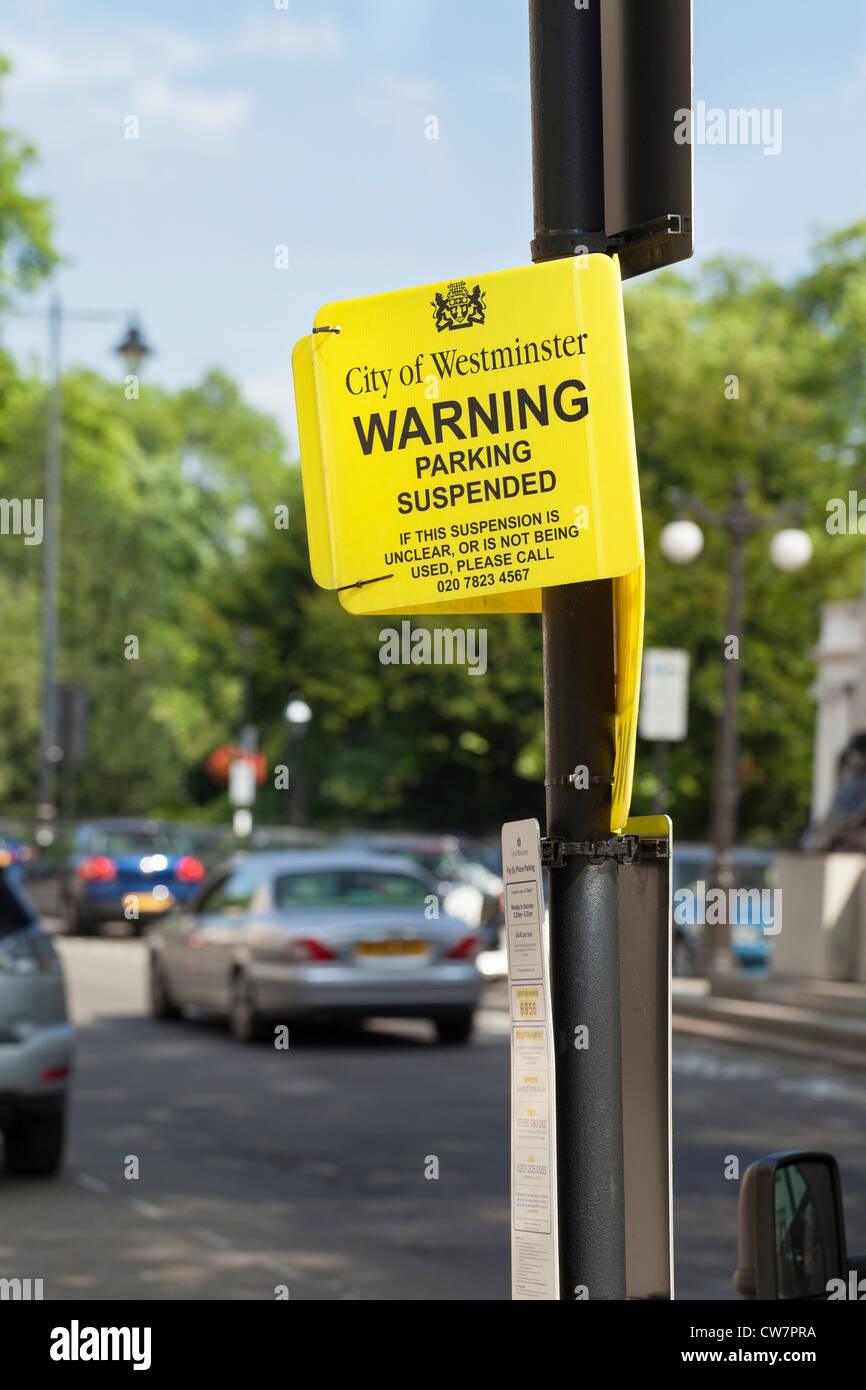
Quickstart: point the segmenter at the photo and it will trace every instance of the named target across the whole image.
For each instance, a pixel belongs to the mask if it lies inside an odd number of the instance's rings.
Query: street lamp
[[[693,521],[686,519],[680,519],[667,524],[663,529],[660,536],[660,547],[665,558],[674,563],[681,564],[691,563],[702,551],[704,544],[704,536],[699,526]]]
[[[56,817],[54,790],[54,767],[64,756],[57,741],[57,693],[55,673],[58,632],[58,588],[62,460],[62,337],[65,320],[116,322],[119,317],[129,320],[126,336],[116,349],[133,372],[152,351],[143,338],[133,316],[126,312],[91,310],[64,310],[60,295],[53,295],[47,311],[9,309],[15,316],[43,318],[48,323],[48,358],[50,385],[47,414],[44,493],[42,639],[41,713],[36,818],[38,823],[37,838],[41,844],[50,843],[53,836],[52,824]]]
[[[145,358],[151,354],[151,349],[144,339],[136,322],[131,320],[124,338],[115,350],[118,355],[122,357],[130,373],[136,374]]]
[[[312,711],[301,695],[296,692],[290,699],[284,712],[285,718],[289,724],[298,729],[301,735],[306,731],[306,727],[312,719]]]
[[[289,825],[305,823],[307,814],[306,797],[306,771],[304,755],[304,740],[313,714],[310,707],[299,692],[295,691],[291,695],[284,711],[284,717],[289,726],[290,733],[289,756],[290,777],[289,796],[286,803],[285,818]]]
[[[777,568],[785,572],[793,572],[805,566],[812,559],[813,547],[811,539],[806,532],[796,528],[789,528],[779,531],[772,539],[770,545],[770,558]]]
[[[734,882],[733,853],[737,835],[739,712],[740,680],[739,645],[743,619],[745,540],[756,531],[770,528],[802,511],[802,506],[780,508],[772,518],[763,517],[747,507],[747,481],[740,476],[733,481],[730,506],[723,512],[710,511],[696,498],[676,497],[680,509],[694,513],[704,524],[725,529],[730,542],[730,555],[726,636],[738,639],[736,652],[723,652],[723,707],[717,730],[711,806],[710,837],[713,855],[710,886],[727,892]],[[704,534],[694,520],[683,518],[668,524],[661,533],[660,544],[664,556],[675,563],[688,563],[702,553]],[[777,531],[770,544],[770,559],[781,571],[792,572],[807,564],[812,555],[812,543],[807,533],[797,528],[790,527]],[[704,923],[701,957],[702,972],[709,977],[727,974],[732,968],[729,923]]]

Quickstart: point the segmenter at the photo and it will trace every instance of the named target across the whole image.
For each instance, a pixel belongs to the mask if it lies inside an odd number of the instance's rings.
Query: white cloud
[[[234,129],[245,121],[249,113],[251,104],[249,96],[242,92],[206,93],[172,88],[162,77],[138,84],[130,98],[130,113],[138,116],[170,121],[198,133],[211,134],[224,134]]]
[[[208,50],[204,42],[181,32],[173,30],[134,26],[130,31],[130,39],[137,52],[139,63],[146,62],[150,68],[159,68],[166,72],[173,72],[201,67],[207,60]]]
[[[384,95],[392,99],[395,103],[406,101],[430,101],[435,98],[437,90],[434,84],[425,78],[402,78],[395,75],[387,75],[380,83]]]
[[[119,94],[125,113],[169,122],[199,134],[224,134],[242,124],[249,114],[251,101],[245,92],[194,90],[180,86],[171,78],[178,73],[204,68],[210,55],[206,44],[177,30],[132,24],[118,36],[82,49],[59,41],[58,51],[0,31],[0,52],[8,52],[13,64],[11,82],[21,91],[38,91],[50,88],[86,88],[89,93],[104,93],[105,100],[90,110],[115,121]],[[112,102],[110,114],[105,101]]]
[[[360,112],[369,119],[378,123],[390,125],[412,121],[417,122],[418,117],[436,112],[437,87],[427,79],[418,77],[401,77],[394,74],[375,74],[362,87],[357,98]]]
[[[100,44],[89,43],[84,47],[61,41],[56,50],[8,32],[0,32],[0,51],[8,55],[12,63],[11,83],[20,90],[38,90],[50,87],[109,87],[144,79],[154,73],[167,74],[199,67],[204,63],[207,51],[203,43],[178,31],[151,26],[132,25],[122,35]]]
[[[61,58],[49,50],[5,34],[0,34],[0,50],[9,58],[12,65],[10,84],[22,88],[36,88],[58,85],[69,80],[67,66]]]
[[[266,21],[260,19],[251,22],[238,38],[236,46],[240,51],[255,55],[285,58],[335,58],[343,54],[344,47],[342,36],[333,19],[322,17],[307,21],[290,18],[284,12],[276,13]]]

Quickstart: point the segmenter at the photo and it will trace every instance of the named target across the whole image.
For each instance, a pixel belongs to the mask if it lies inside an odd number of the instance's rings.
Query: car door
[[[191,902],[187,908],[176,908],[161,921],[158,933],[162,943],[162,954],[167,983],[175,999],[180,1003],[196,1003],[201,987],[198,955],[203,944],[203,926],[211,912],[221,900],[222,889],[231,873],[231,869],[223,869],[216,872],[204,886],[199,896]]]
[[[251,905],[261,882],[261,875],[252,864],[241,864],[229,872],[202,900],[186,940],[187,1000],[203,1007],[224,1010],[228,1003],[229,981],[239,945],[242,941]]]

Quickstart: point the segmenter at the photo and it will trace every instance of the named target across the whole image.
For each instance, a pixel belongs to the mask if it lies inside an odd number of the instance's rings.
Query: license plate
[[[151,894],[126,894],[127,899],[136,898],[138,910],[148,912],[163,912],[173,905],[174,897],[170,894],[164,898],[158,898]]]
[[[391,939],[390,940],[372,941],[356,943],[355,950],[357,954],[365,956],[385,957],[418,955],[426,953],[429,944],[424,940],[415,940]]]

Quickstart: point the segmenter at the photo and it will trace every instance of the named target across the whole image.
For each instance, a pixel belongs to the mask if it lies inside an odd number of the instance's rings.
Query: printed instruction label
[[[558,1300],[558,1243],[556,1211],[555,1086],[548,961],[544,930],[544,903],[539,824],[534,818],[503,825],[502,846],[511,1025],[511,1219],[512,1299],[517,1300]]]

